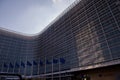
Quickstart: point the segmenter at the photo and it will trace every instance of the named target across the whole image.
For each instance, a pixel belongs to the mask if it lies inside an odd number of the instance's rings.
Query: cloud
[[[64,0],[52,0],[54,4],[59,3],[60,3]]]

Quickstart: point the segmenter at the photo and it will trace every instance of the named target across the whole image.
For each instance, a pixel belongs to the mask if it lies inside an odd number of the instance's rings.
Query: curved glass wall
[[[75,69],[77,68],[93,66],[97,65],[97,68],[105,63],[118,60],[119,62],[120,60],[120,12],[119,1],[117,0],[81,0],[77,0],[73,5],[69,7],[69,10],[68,10],[57,20],[53,23],[49,25],[49,26],[44,32],[40,34],[35,37],[29,37],[20,35],[2,30],[0,30],[0,71],[3,72],[19,73],[26,76],[44,74],[58,72]],[[113,65],[113,63],[109,64]]]

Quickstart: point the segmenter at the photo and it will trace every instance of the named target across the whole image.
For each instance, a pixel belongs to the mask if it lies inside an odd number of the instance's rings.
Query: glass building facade
[[[0,30],[0,71],[2,72],[6,72],[19,73],[25,76],[44,75],[46,76],[48,73],[48,77],[53,74],[53,76],[56,75],[61,72],[61,76],[65,71],[70,72],[96,68],[113,65],[120,64],[120,1],[118,0],[77,0],[67,9],[53,22],[41,33],[38,35],[29,37],[3,30]]]

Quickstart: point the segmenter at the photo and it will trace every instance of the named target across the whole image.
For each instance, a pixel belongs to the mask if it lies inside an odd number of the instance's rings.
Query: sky
[[[18,32],[28,34],[35,34],[40,32],[51,22],[66,9],[69,5],[75,1],[76,0],[0,0],[0,28],[4,28]]]

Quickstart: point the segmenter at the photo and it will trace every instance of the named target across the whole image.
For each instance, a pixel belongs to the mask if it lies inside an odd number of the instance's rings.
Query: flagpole
[[[46,56],[45,59],[45,72],[44,72],[46,75]]]
[[[15,60],[13,66],[13,74],[15,71],[15,64],[16,60]],[[15,56],[13,57],[15,58]]]
[[[38,65],[38,72],[37,72],[39,76],[39,71],[40,63],[40,59],[37,60],[39,60]]]
[[[8,74],[9,69],[9,65],[8,64],[7,72]]]
[[[24,72],[24,77],[26,74],[26,69],[27,65],[26,67],[27,61],[27,55],[26,57],[25,65]]]
[[[21,63],[21,59],[20,57],[20,62],[19,69],[18,73],[20,74]]]
[[[31,71],[31,75],[32,77],[33,70],[33,66],[34,66],[32,61]]]
[[[3,63],[2,65],[1,72],[2,72],[3,67]]]
[[[61,73],[60,75],[61,68],[60,61],[60,57],[59,59],[59,80],[61,80]]]
[[[44,73],[46,74],[46,55],[45,58],[45,72]],[[45,77],[46,80],[46,75]]]
[[[3,72],[3,71],[4,67],[3,69],[4,65],[4,63],[3,61],[1,72]]]
[[[53,80],[53,55],[52,57],[52,80]]]
[[[15,63],[16,59],[13,64],[13,72],[14,74],[15,67]]]

